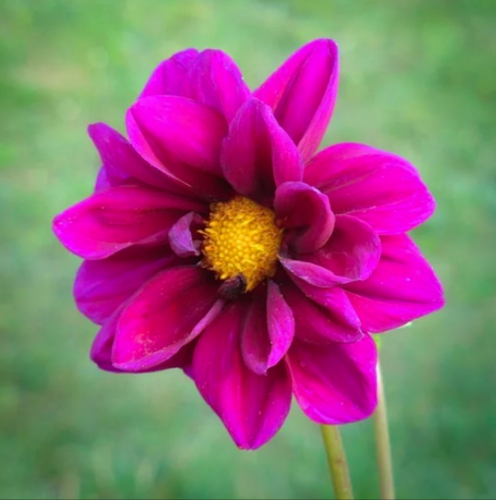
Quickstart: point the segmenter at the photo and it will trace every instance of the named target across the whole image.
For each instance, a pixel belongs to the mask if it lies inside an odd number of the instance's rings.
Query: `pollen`
[[[282,230],[276,223],[274,212],[268,208],[264,207],[245,197],[237,196],[230,201],[216,203],[211,206],[211,212],[205,228],[202,232],[204,238],[202,250],[204,257],[202,265],[215,273],[218,279],[224,280],[234,278],[241,275],[246,282],[246,291],[252,290],[267,277],[273,277],[276,271],[277,256],[282,239]]]

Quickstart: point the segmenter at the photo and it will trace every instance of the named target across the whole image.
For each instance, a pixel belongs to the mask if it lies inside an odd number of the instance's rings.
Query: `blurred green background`
[[[103,120],[123,131],[123,114],[158,61],[187,46],[221,48],[234,57],[252,88],[303,43],[318,37],[333,37],[340,44],[342,77],[337,109],[323,145],[341,141],[363,142],[403,155],[417,165],[438,201],[437,214],[413,235],[445,283],[447,304],[443,311],[384,337],[382,353],[389,405],[398,496],[402,498],[493,498],[496,494],[496,400],[495,396],[496,250],[496,189],[495,142],[496,128],[496,4],[494,0],[273,1],[251,0],[184,1],[134,0],[0,0],[0,448],[0,498],[330,498],[331,492],[319,430],[294,406],[286,425],[273,441],[257,452],[238,452],[222,426],[199,397],[192,383],[178,371],[138,376],[114,375],[98,371],[87,355],[96,328],[76,311],[70,292],[79,260],[65,251],[53,237],[50,227],[52,216],[91,192],[99,159],[86,135],[87,123]],[[358,499],[378,497],[371,421],[344,427],[343,431]]]

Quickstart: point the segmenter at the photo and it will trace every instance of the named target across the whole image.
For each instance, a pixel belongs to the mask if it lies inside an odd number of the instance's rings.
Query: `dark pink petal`
[[[172,177],[190,186],[196,191],[215,198],[225,198],[230,192],[222,174],[219,157],[222,139],[227,134],[227,125],[224,117],[211,108],[187,98],[174,96],[154,96],[140,99],[126,113],[126,126],[131,143],[141,156],[152,165]]]
[[[64,246],[73,253],[87,259],[102,259],[136,243],[162,243],[167,240],[168,230],[185,211],[204,209],[203,203],[147,187],[146,186],[120,186],[96,193],[56,216],[53,223],[53,230]]]
[[[185,262],[173,254],[168,246],[150,247],[134,246],[101,260],[87,260],[82,263],[77,274],[74,286],[74,295],[78,309],[95,323],[102,324],[113,314],[116,309],[160,270]]]
[[[283,295],[294,315],[295,323],[295,336],[301,340],[317,344],[328,344],[332,342],[353,342],[359,340],[363,335],[360,328],[360,321],[347,296],[339,287],[325,288],[317,288],[305,283],[300,283],[300,288],[291,283],[283,288]]]
[[[141,94],[139,98],[156,95],[175,95],[180,96],[184,95],[184,88],[190,68],[198,55],[198,50],[190,48],[175,54],[173,56],[159,64],[152,74]]]
[[[174,224],[169,232],[169,241],[172,249],[178,256],[182,257],[199,256],[200,254],[201,241],[198,237],[197,231],[204,226],[204,221],[196,212],[190,212],[182,217]]]
[[[292,312],[282,296],[278,286],[269,279],[267,289],[258,294],[253,292],[247,302],[247,312],[241,330],[241,350],[244,362],[253,372],[262,375],[266,373],[268,369],[276,365],[286,353],[293,339],[295,326]]]
[[[376,232],[366,223],[359,219],[350,216],[338,215],[332,235],[323,248],[312,254],[298,255],[301,260],[315,264],[324,268],[336,275],[346,278],[346,282],[367,279],[377,266],[381,253],[381,241]]]
[[[240,109],[230,126],[228,137],[224,140],[222,152],[222,167],[226,178],[237,192],[263,202],[271,203],[276,187],[287,181],[301,181],[303,173],[303,167],[297,149],[289,137],[277,123],[269,107],[255,99],[250,99]]]
[[[194,193],[183,185],[176,182],[161,171],[147,163],[134,149],[126,138],[105,123],[98,123],[88,126],[88,133],[99,153],[103,166],[97,182],[97,191],[106,187],[117,186],[130,179],[137,179],[153,186],[159,187],[169,192],[189,197],[194,197]]]
[[[115,336],[116,325],[123,307],[120,307],[119,310],[115,311],[113,315],[99,330],[92,344],[90,352],[90,358],[103,370],[114,372],[120,372],[122,371],[112,366],[111,355],[112,347]]]
[[[366,334],[361,340],[351,343],[334,342],[327,345],[315,345],[295,340],[286,358],[293,384],[293,391],[297,401],[303,412],[316,423],[338,425],[358,421],[369,417],[375,409],[377,402],[377,353],[375,344],[370,335]]]
[[[435,206],[434,200],[413,166],[400,157],[359,144],[346,143],[336,145],[319,152],[305,170],[305,181],[321,190],[329,196],[332,208],[335,213],[352,215],[361,219],[368,223],[380,234],[396,234],[403,233],[422,223],[433,213]]]
[[[301,48],[295,53],[254,92],[254,96],[271,106],[278,121],[297,145],[305,162],[311,158],[318,147],[324,135],[332,114],[337,94],[339,69],[338,64],[338,47],[333,40],[320,39],[311,42]]]
[[[256,449],[272,438],[282,425],[289,411],[291,402],[291,386],[282,363],[268,370],[267,375],[257,375],[247,367],[243,361],[239,347],[241,324],[244,314],[244,305],[241,300],[228,305],[221,315],[207,327],[199,339],[194,353],[192,374],[199,390],[205,400],[220,417],[238,447],[245,449]]]
[[[122,306],[100,329],[93,342],[90,353],[91,359],[97,364],[100,369],[116,373],[126,373],[126,371],[115,367],[112,363],[112,349],[115,336],[116,328],[122,308]],[[182,368],[186,370],[190,368],[195,341],[193,341],[182,348],[173,356],[167,361],[149,369],[142,370],[141,373],[163,370],[173,368]]]
[[[129,303],[120,316],[112,356],[113,366],[130,371],[140,371],[153,367],[166,361],[199,334],[219,312],[222,306],[216,295],[218,285],[208,272],[198,266],[185,266],[165,270],[150,281],[132,297]]]
[[[433,270],[411,239],[406,235],[382,236],[382,256],[376,269],[367,280],[346,285],[345,289],[361,320],[364,330],[371,332],[382,332],[396,328],[412,320],[440,309],[444,304],[442,287]]]
[[[309,185],[302,182],[286,182],[278,187],[275,197],[274,206],[276,217],[286,229],[285,241],[291,250],[300,253],[316,252],[327,242],[334,228],[335,217],[330,207],[328,197]]]
[[[206,49],[200,53],[192,65],[189,76],[186,96],[213,108],[224,116],[228,122],[232,120],[241,105],[249,98],[251,93],[243,78],[241,73],[234,61],[226,54],[219,50]]]

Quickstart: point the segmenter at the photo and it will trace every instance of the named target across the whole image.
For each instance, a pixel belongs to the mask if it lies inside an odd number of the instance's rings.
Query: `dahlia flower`
[[[377,405],[376,348],[371,334],[391,330],[439,308],[443,303],[441,286],[434,273],[406,232],[424,222],[434,211],[434,201],[415,168],[401,157],[358,143],[338,143],[315,154],[331,118],[338,88],[338,49],[333,40],[318,39],[300,48],[257,89],[251,93],[235,63],[223,51],[187,49],[162,62],[154,71],[135,103],[126,112],[127,139],[104,123],[91,124],[88,132],[103,162],[93,194],[55,217],[53,231],[67,249],[84,259],[77,275],[73,292],[79,311],[101,327],[91,348],[91,358],[102,370],[133,373],[182,368],[221,420],[239,448],[254,449],[266,443],[284,423],[293,397],[306,415],[316,423],[341,424],[367,418]]]

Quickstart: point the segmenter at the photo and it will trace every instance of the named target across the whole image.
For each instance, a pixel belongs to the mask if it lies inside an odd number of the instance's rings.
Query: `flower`
[[[304,413],[316,423],[341,424],[369,417],[376,405],[376,349],[371,335],[396,328],[443,306],[442,287],[431,268],[406,232],[424,222],[434,212],[434,201],[414,167],[400,157],[357,143],[336,144],[315,154],[331,117],[338,87],[338,50],[333,40],[318,39],[300,48],[256,90],[251,93],[234,62],[223,51],[187,49],[160,63],[126,116],[127,139],[102,122],[89,126],[89,134],[103,161],[93,194],[55,217],[53,230],[66,248],[84,259],[76,278],[74,292],[79,311],[101,326],[91,349],[91,358],[102,369],[115,372],[146,372],[180,367],[194,380],[201,395],[223,422],[238,447],[252,450],[266,443],[280,428],[288,413],[293,395]]]

